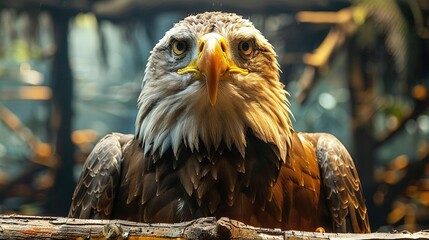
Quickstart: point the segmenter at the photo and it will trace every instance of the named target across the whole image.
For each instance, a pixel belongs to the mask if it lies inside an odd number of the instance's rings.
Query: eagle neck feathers
[[[197,151],[203,146],[207,152],[217,151],[221,144],[230,150],[234,148],[238,150],[243,158],[245,158],[247,143],[246,137],[248,133],[253,134],[265,143],[273,145],[277,148],[277,153],[279,160],[285,161],[290,146],[292,127],[289,114],[288,102],[286,98],[287,93],[280,82],[266,82],[260,86],[268,88],[264,90],[253,89],[244,92],[240,87],[229,82],[220,85],[218,102],[215,106],[211,106],[207,97],[206,86],[196,81],[182,89],[178,88],[176,94],[164,95],[163,93],[144,89],[140,95],[138,105],[139,109],[136,124],[136,135],[145,153],[153,155],[162,156],[168,149],[172,149],[175,157],[178,158],[182,148],[189,148],[192,152]],[[151,89],[153,82],[148,82],[144,88]],[[266,86],[268,84],[274,84],[278,86]]]

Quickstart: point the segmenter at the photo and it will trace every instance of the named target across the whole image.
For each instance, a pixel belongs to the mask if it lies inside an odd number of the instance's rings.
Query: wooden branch
[[[296,96],[298,103],[302,104],[306,102],[307,99],[308,101],[309,95],[309,94],[312,90],[316,82],[318,75],[318,70],[317,68],[313,66],[307,65],[305,68],[298,81],[298,86],[299,84],[298,90],[296,94]]]
[[[329,60],[333,54],[335,49],[340,47],[344,43],[345,37],[343,33],[336,28],[332,28],[328,34],[318,48],[312,53],[305,54],[303,58],[303,62],[307,65],[319,68],[326,66]]]
[[[353,16],[352,9],[346,8],[336,12],[320,12],[302,11],[297,13],[296,17],[299,22],[304,23],[325,24],[345,24],[351,21],[353,21]]]
[[[17,100],[24,100],[39,101],[50,100],[52,95],[52,92],[50,88],[45,86],[19,86],[21,87],[7,88],[0,89],[0,100],[4,101]]]
[[[282,239],[376,239],[406,239],[429,238],[429,232],[424,231],[415,233],[404,232],[388,233],[355,234],[317,233],[313,232],[291,231],[282,231],[278,229],[270,229],[258,228],[246,225],[240,222],[226,218],[222,218],[218,220],[210,217],[197,219],[192,221],[172,224],[161,223],[151,224],[139,223],[121,220],[106,220],[76,219],[60,217],[49,217],[14,215],[0,215],[0,239],[109,239],[170,239],[174,238],[179,239],[265,239],[269,240]]]
[[[299,87],[297,95],[298,103],[303,104],[307,100],[313,87],[317,81],[319,73],[320,72],[327,67],[329,61],[337,48],[341,47],[345,40],[344,34],[339,30],[335,28],[332,28],[318,48],[312,53],[308,53],[303,56],[303,62],[305,63],[306,67],[298,82],[299,83]]]
[[[2,104],[0,104],[0,123],[2,123],[14,133],[18,138],[24,142],[33,153],[33,156],[31,157],[31,161],[37,164],[48,167],[55,167],[57,164],[57,159],[53,155],[52,148],[49,144],[45,143],[32,132],[28,127],[24,125],[18,117],[10,110]],[[2,92],[0,89],[0,95]]]

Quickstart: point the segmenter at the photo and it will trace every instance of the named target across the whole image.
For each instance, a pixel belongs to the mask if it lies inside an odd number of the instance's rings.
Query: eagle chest
[[[167,151],[161,158],[146,158],[140,145],[129,146],[130,151],[126,151],[122,173],[122,180],[118,196],[119,206],[127,206],[117,211],[112,212],[119,217],[126,216],[130,220],[149,222],[172,222],[188,220],[206,216],[226,216],[245,221],[255,215],[254,211],[263,211],[267,202],[272,201],[274,188],[281,165],[274,146],[261,141],[253,136],[248,136],[248,144],[244,158],[236,148],[229,149],[222,144],[216,150],[208,151],[204,148],[193,152],[188,149],[183,148],[178,158],[174,157],[172,151]],[[140,213],[127,215],[128,210]]]

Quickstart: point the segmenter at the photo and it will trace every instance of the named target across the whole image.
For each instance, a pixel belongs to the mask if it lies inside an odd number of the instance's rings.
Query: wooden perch
[[[269,240],[280,239],[408,239],[429,238],[429,232],[424,231],[415,233],[404,232],[390,233],[350,234],[320,233],[296,231],[282,231],[278,229],[270,229],[258,228],[246,225],[240,222],[226,218],[222,218],[218,220],[210,217],[197,219],[192,221],[172,224],[161,223],[151,224],[139,223],[121,220],[104,220],[78,219],[58,217],[25,216],[21,215],[0,215],[0,239],[127,239],[131,240],[136,239],[221,239],[265,239]]]

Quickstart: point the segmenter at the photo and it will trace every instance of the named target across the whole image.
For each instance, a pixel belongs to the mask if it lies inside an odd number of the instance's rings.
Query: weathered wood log
[[[390,233],[350,234],[320,233],[296,231],[282,231],[279,229],[272,229],[258,228],[246,225],[240,222],[226,218],[222,218],[218,220],[214,218],[202,218],[187,222],[171,224],[161,223],[153,224],[139,223],[121,220],[102,220],[78,219],[58,217],[25,216],[21,215],[0,215],[0,239],[127,239],[131,240],[136,239],[241,239],[265,239],[269,240],[280,239],[416,239],[429,238],[429,232],[424,231],[413,233],[406,232]]]

